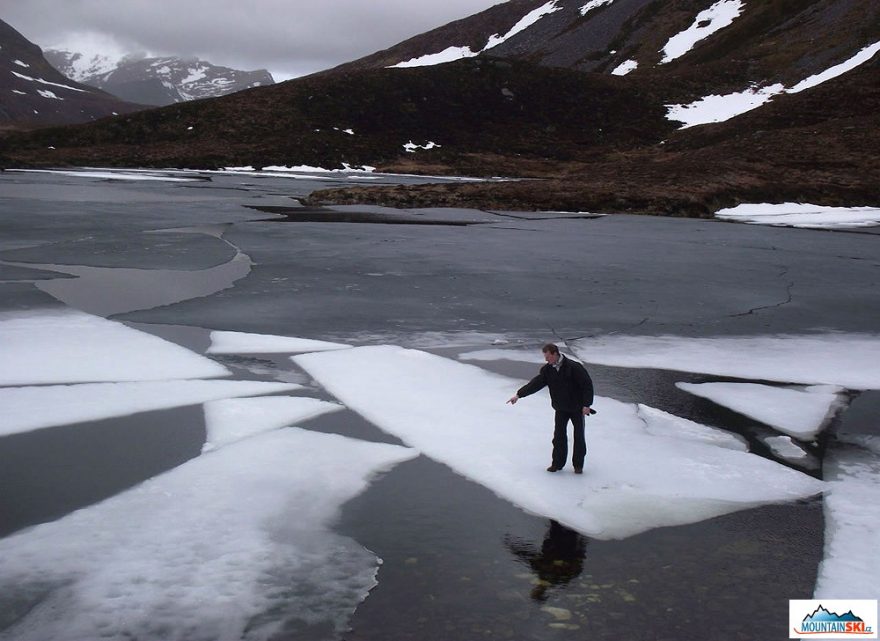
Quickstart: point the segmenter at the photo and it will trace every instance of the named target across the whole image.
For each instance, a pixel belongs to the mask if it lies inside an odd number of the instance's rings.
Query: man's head
[[[552,343],[548,343],[542,347],[542,351],[546,362],[552,365],[556,364],[560,357],[559,349],[556,345]]]

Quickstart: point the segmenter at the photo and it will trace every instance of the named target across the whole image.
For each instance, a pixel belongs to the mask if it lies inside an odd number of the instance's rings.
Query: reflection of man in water
[[[538,601],[546,601],[549,587],[565,585],[581,574],[586,553],[587,541],[582,535],[551,520],[539,552],[532,543],[507,538],[505,542],[512,553],[522,562],[529,565],[540,581],[531,592],[531,597]]]

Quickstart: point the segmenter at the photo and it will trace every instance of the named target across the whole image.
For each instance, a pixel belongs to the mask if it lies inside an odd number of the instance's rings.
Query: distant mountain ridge
[[[47,62],[40,47],[29,41],[11,26],[0,20],[0,128],[34,127],[85,122],[118,114],[126,114],[144,107],[124,101],[93,87],[81,84],[64,76]]]
[[[274,84],[274,80],[268,70],[243,71],[221,66],[193,57],[187,58],[175,56],[149,57],[143,54],[132,54],[119,58],[99,54],[90,56],[80,53],[63,50],[47,50],[44,55],[53,66],[66,76],[84,84],[96,87],[123,99],[144,104],[163,106],[190,100],[218,97],[246,89]]]

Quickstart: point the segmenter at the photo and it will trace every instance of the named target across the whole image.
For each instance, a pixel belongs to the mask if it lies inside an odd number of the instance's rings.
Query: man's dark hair
[[[542,348],[542,352],[544,353],[559,354],[559,350],[556,344],[552,343],[546,343]]]

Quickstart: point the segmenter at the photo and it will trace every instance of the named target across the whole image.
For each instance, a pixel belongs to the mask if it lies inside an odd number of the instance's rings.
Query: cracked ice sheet
[[[808,497],[824,490],[822,482],[758,456],[693,439],[684,434],[675,438],[660,435],[666,426],[653,427],[651,414],[605,397],[596,400],[597,415],[587,419],[587,459],[584,476],[575,476],[569,470],[552,475],[543,470],[550,457],[552,414],[546,394],[541,393],[512,407],[504,403],[522,382],[428,353],[391,346],[374,346],[296,356],[292,359],[349,407],[383,429],[531,513],[546,516],[593,537],[603,539],[623,538],[655,527],[686,524],[762,504]]]
[[[4,414],[0,426],[0,437],[12,434],[52,427],[202,403],[209,401],[242,396],[254,396],[296,390],[303,386],[295,384],[248,381],[185,381],[174,381],[131,383],[92,383],[72,385],[0,388],[0,405]]]
[[[761,224],[775,226],[784,226],[823,229],[870,227],[880,225],[880,207],[831,207],[800,203],[790,203],[772,204],[762,203],[760,204],[742,204],[735,207],[718,210],[715,214],[715,218],[752,224]]]
[[[880,458],[875,451],[836,443],[829,449],[824,462],[824,471],[830,490],[824,501],[826,532],[824,559],[820,564],[814,598],[876,599],[880,591],[880,557],[877,552],[880,547],[880,512],[876,509],[880,502]]]
[[[226,331],[212,331],[210,335],[211,345],[206,352],[210,354],[244,354],[267,353],[299,353],[350,348],[350,345],[302,338]]]
[[[146,381],[221,377],[230,375],[229,370],[215,362],[168,341],[128,327],[124,324],[74,310],[45,309],[0,314],[0,385],[13,385],[121,381]]]
[[[782,335],[747,337],[696,338],[672,336],[607,336],[577,340],[568,344],[579,359],[585,362],[619,367],[652,368],[727,376],[745,379],[792,383],[837,385],[856,390],[880,389],[880,339],[879,335],[830,333],[811,335]]]
[[[328,413],[345,409],[340,405],[308,397],[285,397],[227,399],[206,403],[204,407],[206,422],[207,436],[203,451],[210,451],[265,432],[296,424]]]
[[[158,641],[225,641],[269,638],[285,623],[292,638],[301,628],[328,629],[327,637],[339,637],[351,613],[374,585],[379,559],[355,542],[328,529],[343,504],[366,488],[372,476],[416,455],[411,449],[288,428],[255,437],[202,456],[95,506],[79,510],[57,521],[40,525],[0,541],[0,612],[19,612],[14,625],[0,632],[1,641],[44,641],[48,639],[88,639]]]
[[[707,383],[697,384],[676,382],[679,389],[712,402],[759,421],[801,441],[809,441],[815,438],[833,412],[842,401],[840,394],[842,388],[831,386],[811,386],[802,390],[776,387],[753,383]]]

